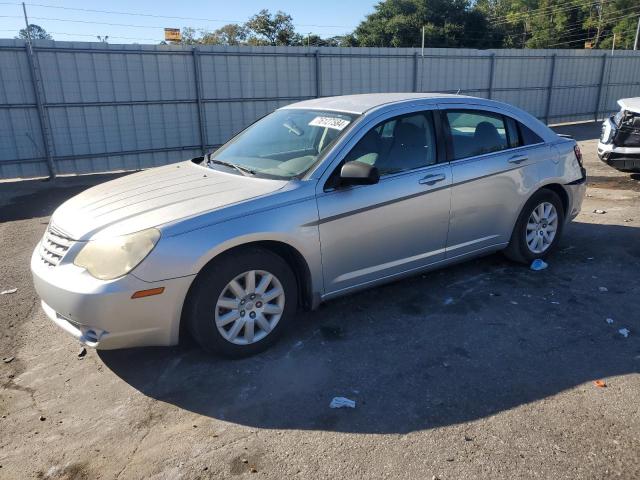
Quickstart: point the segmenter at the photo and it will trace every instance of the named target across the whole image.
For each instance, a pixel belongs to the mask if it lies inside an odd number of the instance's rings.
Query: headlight
[[[74,264],[85,269],[94,277],[103,280],[110,280],[124,275],[136,267],[152,250],[160,238],[160,232],[154,228],[123,236],[89,241],[82,249],[74,260]]]
[[[616,129],[609,118],[603,122],[601,133],[601,137],[600,141],[604,144],[609,144],[612,140],[616,132]]]

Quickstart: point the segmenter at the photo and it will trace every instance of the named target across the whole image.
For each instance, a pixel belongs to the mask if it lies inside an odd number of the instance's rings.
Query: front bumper
[[[624,172],[640,172],[640,153],[633,152],[617,152],[614,150],[608,150],[604,149],[599,146],[598,151],[598,156],[601,161],[618,170]]]
[[[112,349],[145,346],[174,345],[178,343],[180,319],[183,303],[192,280],[192,276],[156,282],[145,282],[130,274],[111,281],[104,281],[93,278],[85,270],[70,263],[62,263],[54,267],[42,263],[37,247],[31,258],[31,267],[35,289],[42,300],[42,307],[46,315],[61,328],[87,346],[103,349]],[[141,298],[131,299],[132,294],[137,291],[150,289],[164,286],[163,294]]]

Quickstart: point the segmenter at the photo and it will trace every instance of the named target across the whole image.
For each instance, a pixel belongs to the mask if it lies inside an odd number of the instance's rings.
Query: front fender
[[[264,211],[260,211],[172,236],[162,237],[153,251],[133,272],[135,276],[145,281],[152,282],[196,274],[210,261],[223,252],[241,245],[258,241],[274,241],[286,244],[297,250],[306,261],[310,272],[313,292],[320,292],[322,288],[322,272],[319,235],[317,223],[318,216],[315,198],[309,198],[299,202]]]

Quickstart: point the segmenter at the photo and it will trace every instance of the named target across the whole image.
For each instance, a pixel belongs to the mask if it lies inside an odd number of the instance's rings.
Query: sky
[[[272,12],[281,10],[291,15],[297,31],[302,34],[313,33],[325,37],[343,34],[351,32],[367,14],[371,13],[378,0],[323,0],[319,2],[300,0],[261,1],[253,0],[186,0],[181,1],[143,0],[134,1],[116,0],[103,1],[89,0],[34,1],[25,2],[30,23],[41,25],[57,40],[97,41],[96,35],[109,35],[109,43],[157,43],[164,39],[164,28],[181,28],[186,26],[214,30],[227,23],[243,23],[251,16],[265,7]],[[20,2],[0,1],[0,38],[14,38],[25,24]],[[86,10],[98,10],[111,12],[105,13]]]

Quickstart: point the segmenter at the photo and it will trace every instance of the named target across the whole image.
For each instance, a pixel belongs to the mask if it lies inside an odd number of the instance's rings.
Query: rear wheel
[[[542,189],[534,194],[527,202],[523,208],[514,228],[510,242],[505,251],[505,255],[512,260],[523,263],[529,263],[536,259],[545,257],[555,249],[561,236],[564,224],[564,211],[562,201],[556,193],[550,190]]]
[[[232,254],[228,254],[215,261],[199,274],[190,296],[187,318],[188,328],[192,335],[203,348],[211,352],[231,357],[242,357],[254,354],[264,350],[276,341],[295,313],[297,306],[297,285],[295,276],[288,265],[282,258],[268,250],[258,249],[251,249]]]

